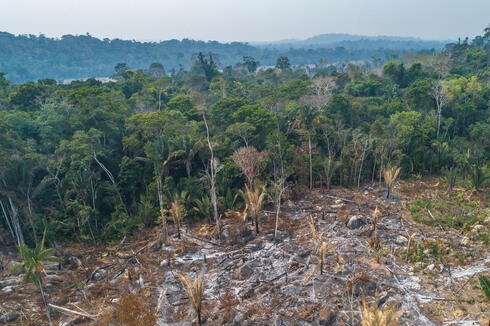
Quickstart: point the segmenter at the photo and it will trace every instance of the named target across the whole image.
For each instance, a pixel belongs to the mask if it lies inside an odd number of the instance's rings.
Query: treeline
[[[287,56],[293,65],[316,64],[322,62],[337,63],[358,60],[372,61],[379,64],[406,54],[425,49],[433,51],[434,42],[410,43],[395,41],[365,40],[310,49],[263,47],[256,47],[240,42],[227,43],[195,41],[187,39],[148,43],[115,39],[98,39],[87,34],[78,36],[66,35],[58,39],[32,35],[15,35],[0,31],[0,70],[7,74],[7,78],[15,84],[45,78],[59,80],[95,77],[107,77],[112,74],[114,65],[119,62],[125,62],[130,66],[137,69],[144,69],[154,62],[161,62],[169,74],[173,71],[188,68],[194,54],[200,52],[206,53],[211,52],[218,55],[221,69],[240,61],[243,56],[254,56],[262,65],[273,66],[277,57]]]
[[[122,237],[139,225],[173,222],[178,227],[183,220],[210,220],[219,227],[219,217],[246,206],[250,217],[257,218],[249,204],[268,201],[277,207],[285,190],[334,186],[355,187],[381,180],[383,169],[394,166],[401,167],[402,177],[449,173],[472,182],[477,189],[484,181],[490,150],[490,69],[488,65],[490,30],[486,29],[485,34],[472,41],[453,44],[439,56],[421,56],[409,65],[396,60],[385,64],[381,76],[356,65],[348,65],[345,72],[319,72],[311,78],[301,70],[293,70],[287,57],[278,57],[275,68],[257,72],[258,63],[251,57],[220,72],[212,54],[194,56],[191,70],[181,69],[171,77],[162,77],[163,66],[155,63],[146,71],[135,70],[124,64],[117,64],[115,75],[119,82],[102,83],[92,79],[61,85],[49,78],[14,86],[0,74],[0,222],[16,241],[36,242],[45,230],[48,239],[74,238],[101,241]]]

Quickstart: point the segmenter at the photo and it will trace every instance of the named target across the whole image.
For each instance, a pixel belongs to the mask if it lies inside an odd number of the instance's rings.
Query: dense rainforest
[[[419,55],[386,63],[380,74],[349,63],[343,72],[319,70],[309,75],[303,69],[291,69],[290,57],[276,57],[276,67],[258,71],[258,60],[246,55],[241,63],[222,68],[212,53],[194,55],[190,70],[180,69],[168,77],[161,64],[155,63],[145,70],[131,68],[132,62],[117,64],[114,76],[117,82],[102,83],[93,79],[60,84],[51,78],[14,85],[0,72],[0,221],[5,233],[20,242],[34,243],[40,240],[45,231],[47,239],[81,239],[96,242],[122,238],[140,226],[202,220],[215,223],[230,210],[246,207],[253,218],[250,196],[259,196],[276,207],[285,188],[294,189],[337,186],[357,187],[380,180],[384,171],[391,167],[400,167],[400,176],[445,175],[480,188],[485,181],[490,153],[490,28],[482,36],[447,46],[439,55]],[[231,44],[229,49],[242,55],[245,45]],[[87,36],[85,46],[100,42]],[[37,42],[54,42],[40,38]],[[27,65],[26,76],[32,76]],[[39,77],[41,70],[31,73]]]
[[[344,35],[315,38],[292,44],[275,43],[271,44],[255,45],[240,42],[224,43],[213,41],[204,42],[186,39],[157,42],[141,42],[116,39],[99,39],[88,34],[78,36],[66,35],[58,39],[32,35],[15,35],[0,31],[0,70],[7,74],[7,78],[15,84],[45,78],[51,78],[60,81],[68,79],[111,76],[114,66],[119,62],[124,62],[135,69],[144,69],[154,62],[161,62],[169,73],[182,68],[188,69],[195,53],[202,52],[211,52],[217,54],[222,67],[232,65],[241,60],[243,56],[253,56],[265,66],[274,66],[277,57],[286,56],[290,59],[292,65],[303,65],[323,63],[338,65],[342,70],[346,62],[353,61],[363,62],[371,67],[378,67],[387,61],[397,58],[405,54],[420,51],[432,53],[443,48],[444,44],[439,41],[427,41],[412,39],[382,37],[374,39]]]

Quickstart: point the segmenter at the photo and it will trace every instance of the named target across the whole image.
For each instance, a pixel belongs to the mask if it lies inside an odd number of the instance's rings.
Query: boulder
[[[0,323],[2,323],[4,324],[12,322],[18,319],[19,315],[18,313],[14,312],[9,312],[0,316]]]
[[[407,238],[401,235],[398,235],[396,239],[395,238],[395,243],[398,245],[402,246],[406,245],[408,240],[407,239]]]
[[[1,281],[0,282],[0,289],[6,287],[12,286],[16,286],[20,285],[21,281],[21,279],[15,278],[10,278],[12,279],[8,279]]]
[[[92,276],[92,280],[96,281],[100,281],[106,278],[108,274],[106,270],[102,269],[99,269],[93,273]]]
[[[351,229],[357,229],[362,227],[362,226],[367,224],[363,217],[360,215],[355,215],[350,217],[347,223],[347,227]]]
[[[244,264],[246,265],[243,265],[239,268],[233,273],[233,279],[239,280],[243,280],[242,281],[247,279],[253,274],[253,270],[248,264]]]

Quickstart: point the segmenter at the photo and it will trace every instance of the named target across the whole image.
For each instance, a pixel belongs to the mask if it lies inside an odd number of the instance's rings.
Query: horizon
[[[173,39],[189,39],[206,41],[264,43],[291,39],[300,40],[323,34],[344,34],[374,36],[393,35],[399,37],[411,37],[426,40],[452,40],[479,35],[489,23],[490,2],[483,0],[469,0],[464,3],[456,0],[435,0],[428,2],[423,0],[399,1],[395,6],[390,0],[373,0],[368,3],[362,0],[328,1],[305,0],[300,3],[290,0],[247,1],[233,0],[183,0],[179,2],[142,0],[137,3],[112,0],[98,1],[94,0],[78,1],[48,0],[41,2],[30,0],[18,0],[14,3],[10,2],[0,3],[0,29],[16,35],[43,35],[56,38],[65,35],[83,35],[87,33],[101,39],[105,38],[156,42]]]
[[[142,43],[156,43],[174,40],[180,41],[187,40],[207,42],[218,42],[223,44],[227,44],[236,42],[241,43],[247,43],[251,45],[258,44],[269,44],[280,43],[287,44],[287,42],[299,42],[308,40],[317,37],[325,35],[339,35],[363,37],[374,38],[391,38],[412,39],[420,41],[435,42],[453,42],[458,40],[456,39],[427,39],[415,36],[385,35],[380,35],[354,34],[342,32],[329,32],[312,35],[302,38],[289,38],[270,40],[259,41],[255,40],[235,41],[222,41],[214,39],[200,39],[188,37],[165,39],[156,40],[148,39],[130,39],[116,36],[112,37],[102,37],[89,32],[83,33],[71,34],[71,33],[59,35],[48,35],[42,32],[36,33],[15,33],[5,30],[0,30],[0,33],[6,33],[16,36],[14,37],[25,36],[34,36],[38,37],[43,36],[50,39],[61,40],[63,36],[72,36],[76,37],[81,36],[90,36],[102,40],[107,39],[111,40],[134,41]],[[466,35],[470,40],[475,36],[479,33],[471,37]],[[464,37],[460,38],[464,40]]]

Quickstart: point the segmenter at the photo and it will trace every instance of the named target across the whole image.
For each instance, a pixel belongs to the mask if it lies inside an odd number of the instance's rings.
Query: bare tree
[[[218,167],[218,163],[215,157],[214,158],[214,153],[212,145],[210,140],[210,136],[208,124],[204,112],[203,113],[203,120],[205,124],[206,130],[207,141],[211,156],[210,158],[209,165],[208,169],[206,169],[206,173],[210,182],[210,195],[213,208],[213,213],[217,228],[218,239],[221,239],[220,219],[218,213],[217,205],[216,184],[216,175]]]
[[[254,181],[259,174],[260,170],[260,165],[263,160],[268,156],[266,151],[259,152],[252,146],[240,148],[234,152],[232,158],[236,165],[238,165],[247,179],[248,186],[252,191],[254,188]]]
[[[333,77],[322,77],[313,79],[312,83],[309,88],[309,94],[302,97],[300,101],[301,104],[309,105],[316,108],[321,108],[328,104],[332,96],[333,91],[336,87],[335,81]]]
[[[430,94],[434,99],[436,101],[437,111],[437,133],[436,135],[438,139],[440,131],[441,115],[443,107],[447,105],[449,101],[449,98],[445,89],[440,80],[436,80],[438,81],[435,81],[431,89]]]

